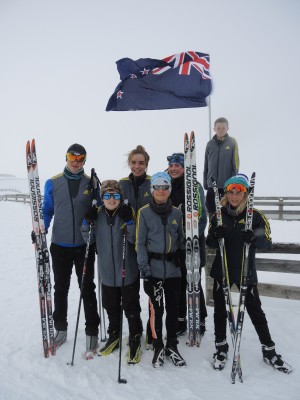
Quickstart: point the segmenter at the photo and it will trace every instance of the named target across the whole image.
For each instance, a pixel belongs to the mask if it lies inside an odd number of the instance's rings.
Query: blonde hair
[[[146,152],[145,148],[141,145],[137,145],[135,149],[134,149],[128,153],[128,157],[127,162],[129,166],[131,160],[134,155],[139,154],[143,155],[145,159],[146,167],[148,167],[148,165],[150,158],[149,154]]]
[[[237,208],[236,210],[238,215],[241,214],[246,207],[247,203],[248,196],[248,192],[245,192],[244,198],[242,200],[240,204]],[[225,192],[225,194],[220,201],[221,206],[226,207],[229,203],[228,198]]]

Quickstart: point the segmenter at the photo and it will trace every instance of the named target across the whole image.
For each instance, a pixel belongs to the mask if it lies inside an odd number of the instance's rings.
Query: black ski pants
[[[258,291],[257,285],[249,285],[247,291],[245,305],[250,318],[258,335],[261,344],[269,345],[275,345],[271,338],[266,317],[262,309]],[[218,344],[226,339],[226,308],[224,294],[221,282],[214,279],[213,295],[214,303],[214,316],[215,336],[215,340]]]
[[[144,290],[151,300],[150,307],[151,310],[150,321],[152,336],[157,345],[162,345],[163,341],[163,332],[162,334],[163,326],[164,302],[165,298],[166,318],[166,323],[167,339],[172,339],[176,338],[178,319],[178,303],[180,288],[180,284],[181,278],[169,278],[164,280],[156,278],[151,278],[147,280],[144,280]]]
[[[139,291],[140,289],[140,279],[138,278],[134,283],[121,287],[113,287],[102,284],[102,304],[107,313],[109,322],[108,331],[109,336],[113,333],[119,334],[120,330],[120,318],[123,307],[128,322],[129,334],[132,337],[143,332],[142,322],[140,316],[141,311]]]
[[[68,296],[73,266],[74,264],[79,287],[81,289],[81,285],[85,256],[86,246],[70,247],[64,247],[51,243],[50,249],[52,260],[52,267],[54,275],[54,310],[53,315],[55,330],[67,330],[68,324],[67,320],[68,302]],[[95,290],[94,277],[95,247],[91,245],[89,253],[82,294],[85,315],[86,325],[85,331],[87,335],[94,336],[98,336],[99,317],[97,309],[97,302]]]

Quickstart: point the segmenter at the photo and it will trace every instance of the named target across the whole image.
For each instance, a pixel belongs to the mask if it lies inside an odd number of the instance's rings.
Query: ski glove
[[[87,222],[90,223],[91,223],[97,220],[98,212],[97,207],[95,206],[93,206],[89,208],[84,217]]]
[[[32,230],[31,235],[32,244],[36,243],[36,235],[34,231],[33,232]],[[49,233],[48,232],[47,228],[46,230],[45,228],[45,234]]]
[[[132,224],[133,222],[133,212],[132,207],[128,204],[124,204],[124,203],[120,206],[119,210],[119,214],[118,212],[120,218],[124,220],[126,224]]]
[[[220,225],[216,227],[215,227],[213,231],[213,236],[214,234],[215,238],[219,240],[220,239],[226,238],[228,235],[227,229],[225,225]]]
[[[242,241],[246,244],[250,244],[254,241],[255,237],[254,231],[249,229],[247,230],[242,230],[241,233]]]
[[[36,235],[34,231],[32,231],[31,234],[31,239],[33,244],[36,243]]]
[[[151,270],[149,265],[146,266],[142,268],[140,268],[140,278],[143,279],[147,280],[148,279],[151,277]]]

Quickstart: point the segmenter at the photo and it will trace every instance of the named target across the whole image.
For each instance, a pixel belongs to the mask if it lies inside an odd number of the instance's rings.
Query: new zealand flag
[[[209,55],[199,52],[189,51],[170,56],[162,60],[150,59],[140,59],[135,61],[128,58],[123,58],[116,62],[121,81],[110,98],[105,111],[125,111],[171,109],[180,108],[206,107],[206,97],[210,95],[212,88],[212,82],[209,73]]]

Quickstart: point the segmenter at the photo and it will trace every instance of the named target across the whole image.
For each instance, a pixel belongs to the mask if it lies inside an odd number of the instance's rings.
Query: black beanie
[[[77,155],[86,155],[86,151],[84,147],[81,145],[76,143],[72,145],[68,148],[67,153],[73,153]]]

